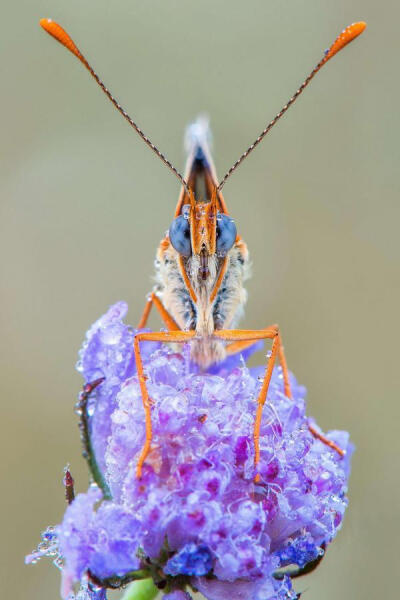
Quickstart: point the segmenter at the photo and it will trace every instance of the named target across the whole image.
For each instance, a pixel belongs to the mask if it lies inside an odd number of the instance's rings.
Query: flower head
[[[294,564],[298,571],[319,560],[340,526],[347,503],[345,495],[352,447],[346,432],[332,431],[327,436],[346,451],[344,459],[310,434],[305,413],[305,389],[291,377],[293,399],[284,395],[281,368],[275,368],[263,414],[260,439],[259,481],[255,482],[253,431],[256,400],[261,383],[259,370],[248,369],[240,356],[235,356],[202,374],[191,362],[185,347],[179,351],[148,342],[142,348],[149,392],[152,402],[153,443],[139,480],[136,475],[136,463],[145,439],[144,417],[141,392],[135,370],[133,347],[134,330],[123,323],[127,307],[119,302],[91,327],[81,352],[78,367],[86,382],[99,381],[80,407],[84,424],[86,449],[91,455],[91,468],[99,487],[92,486],[86,494],[79,494],[67,508],[63,521],[55,530],[57,550],[63,562],[65,588],[87,576],[101,585],[114,587],[141,576],[151,576],[171,600],[184,600],[186,584],[198,590],[211,600],[252,597],[258,600],[295,598],[290,579],[278,570]]]

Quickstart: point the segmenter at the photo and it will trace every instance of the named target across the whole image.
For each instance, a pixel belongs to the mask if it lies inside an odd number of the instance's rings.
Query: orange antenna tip
[[[115,98],[107,88],[68,34],[60,25],[49,18],[44,18],[40,20],[40,26],[79,59],[114,106],[118,111],[138,134],[142,139],[174,174],[179,180],[186,190],[188,190],[188,185],[186,181],[183,177],[167,158],[151,141],[144,133],[141,129],[132,119]]]
[[[326,52],[325,58],[328,60],[331,58],[345,46],[352,41],[357,37],[364,31],[366,27],[366,23],[362,21],[351,24],[345,28]]]
[[[82,56],[79,50],[71,38],[63,28],[56,22],[49,18],[42,18],[39,23],[42,28],[64,46],[78,58],[82,61]]]
[[[331,58],[340,50],[364,31],[366,27],[366,22],[358,22],[350,25],[342,31],[331,46],[325,52],[322,58],[303,82],[295,93],[277,114],[266,126],[256,139],[239,158],[226,173],[218,186],[217,191],[221,190],[227,180],[237,168],[259,144],[273,127],[287,111],[309,84],[315,76],[326,63]]]

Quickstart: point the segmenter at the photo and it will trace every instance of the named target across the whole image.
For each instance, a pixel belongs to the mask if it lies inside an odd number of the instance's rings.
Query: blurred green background
[[[399,530],[399,218],[398,18],[400,11],[398,2],[293,0],[213,1],[70,0],[66,2],[25,1],[3,3],[1,29],[1,175],[0,236],[2,433],[1,438],[1,597],[16,600],[54,600],[59,594],[59,572],[47,562],[24,568],[23,557],[37,544],[41,529],[60,520],[64,507],[61,470],[69,461],[79,490],[87,488],[87,478],[73,406],[82,381],[73,366],[86,329],[113,301],[128,300],[132,324],[137,321],[151,282],[156,246],[170,223],[179,190],[178,182],[128,127],[76,60],[38,28],[38,18],[50,15],[69,31],[119,100],[179,169],[183,167],[182,139],[185,126],[203,110],[211,116],[217,170],[221,176],[286,101],[343,27],[359,18],[369,22],[364,35],[332,60],[282,121],[225,186],[225,199],[252,254],[254,270],[244,324],[251,329],[280,322],[290,367],[309,390],[309,409],[323,428],[348,428],[357,447],[350,484],[350,504],[343,528],[317,573],[299,583],[306,600],[398,597],[396,574]]]

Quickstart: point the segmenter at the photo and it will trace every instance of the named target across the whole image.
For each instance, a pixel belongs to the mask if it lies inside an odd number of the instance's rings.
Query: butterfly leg
[[[262,330],[222,330],[214,332],[214,336],[224,340],[234,342],[227,347],[234,348],[236,352],[257,340],[264,339],[273,339],[272,346],[263,381],[257,400],[257,407],[254,430],[255,465],[257,465],[260,459],[260,448],[259,443],[260,431],[263,407],[265,403],[272,374],[275,361],[278,356],[282,368],[285,394],[292,399],[288,369],[278,325],[273,326]],[[309,429],[312,435],[343,456],[345,452],[333,442],[315,430],[314,426],[308,425]],[[256,482],[260,477],[256,475]]]
[[[291,388],[290,383],[289,376],[289,372],[283,346],[280,332],[278,330],[278,356],[282,371],[284,386],[284,392],[287,397],[292,398]],[[226,350],[227,354],[230,355],[237,353],[246,349],[255,343],[253,339],[251,340],[239,341],[233,342],[227,345]]]
[[[173,331],[180,330],[180,327],[176,323],[172,316],[168,312],[165,308],[163,304],[155,292],[151,292],[148,297],[147,301],[140,320],[138,325],[138,329],[144,329],[151,311],[152,306],[154,305],[158,311],[162,320],[169,331]]]
[[[195,331],[182,332],[184,331],[171,331],[169,332],[146,332],[138,333],[134,339],[134,351],[138,377],[142,395],[143,404],[145,415],[145,423],[146,433],[145,442],[138,460],[136,471],[137,478],[141,477],[143,464],[150,450],[152,437],[151,406],[152,402],[149,396],[146,384],[146,377],[144,371],[140,350],[140,342],[144,341],[148,341],[170,343],[185,343],[195,336]]]
[[[254,426],[254,430],[253,435],[255,456],[254,461],[255,467],[259,463],[260,457],[260,446],[259,442],[262,412],[266,399],[275,361],[278,352],[279,340],[279,327],[276,325],[260,330],[220,330],[214,332],[214,336],[223,340],[235,342],[254,341],[262,339],[272,339],[272,344],[271,353],[268,359],[265,373],[260,391],[257,400],[257,408]],[[255,478],[257,482],[260,476],[257,474]]]

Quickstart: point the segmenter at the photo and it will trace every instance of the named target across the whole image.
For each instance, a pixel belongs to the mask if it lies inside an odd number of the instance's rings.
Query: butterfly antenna
[[[366,23],[362,22],[358,22],[352,24],[342,31],[342,32],[336,39],[329,49],[326,50],[323,57],[315,67],[290,99],[277,114],[274,118],[265,128],[256,139],[238,159],[226,173],[220,182],[217,189],[221,190],[227,180],[237,168],[258,145],[277,122],[286,112],[308,85],[324,64],[345,46],[363,32],[366,27]]]
[[[188,184],[181,174],[166,157],[151,141],[144,133],[141,129],[133,120],[114,97],[102,81],[66,31],[60,25],[48,18],[40,19],[40,24],[42,28],[70,51],[73,55],[77,57],[86,68],[115,107],[135,130],[143,140],[163,162],[175,175],[186,189],[188,189]]]

